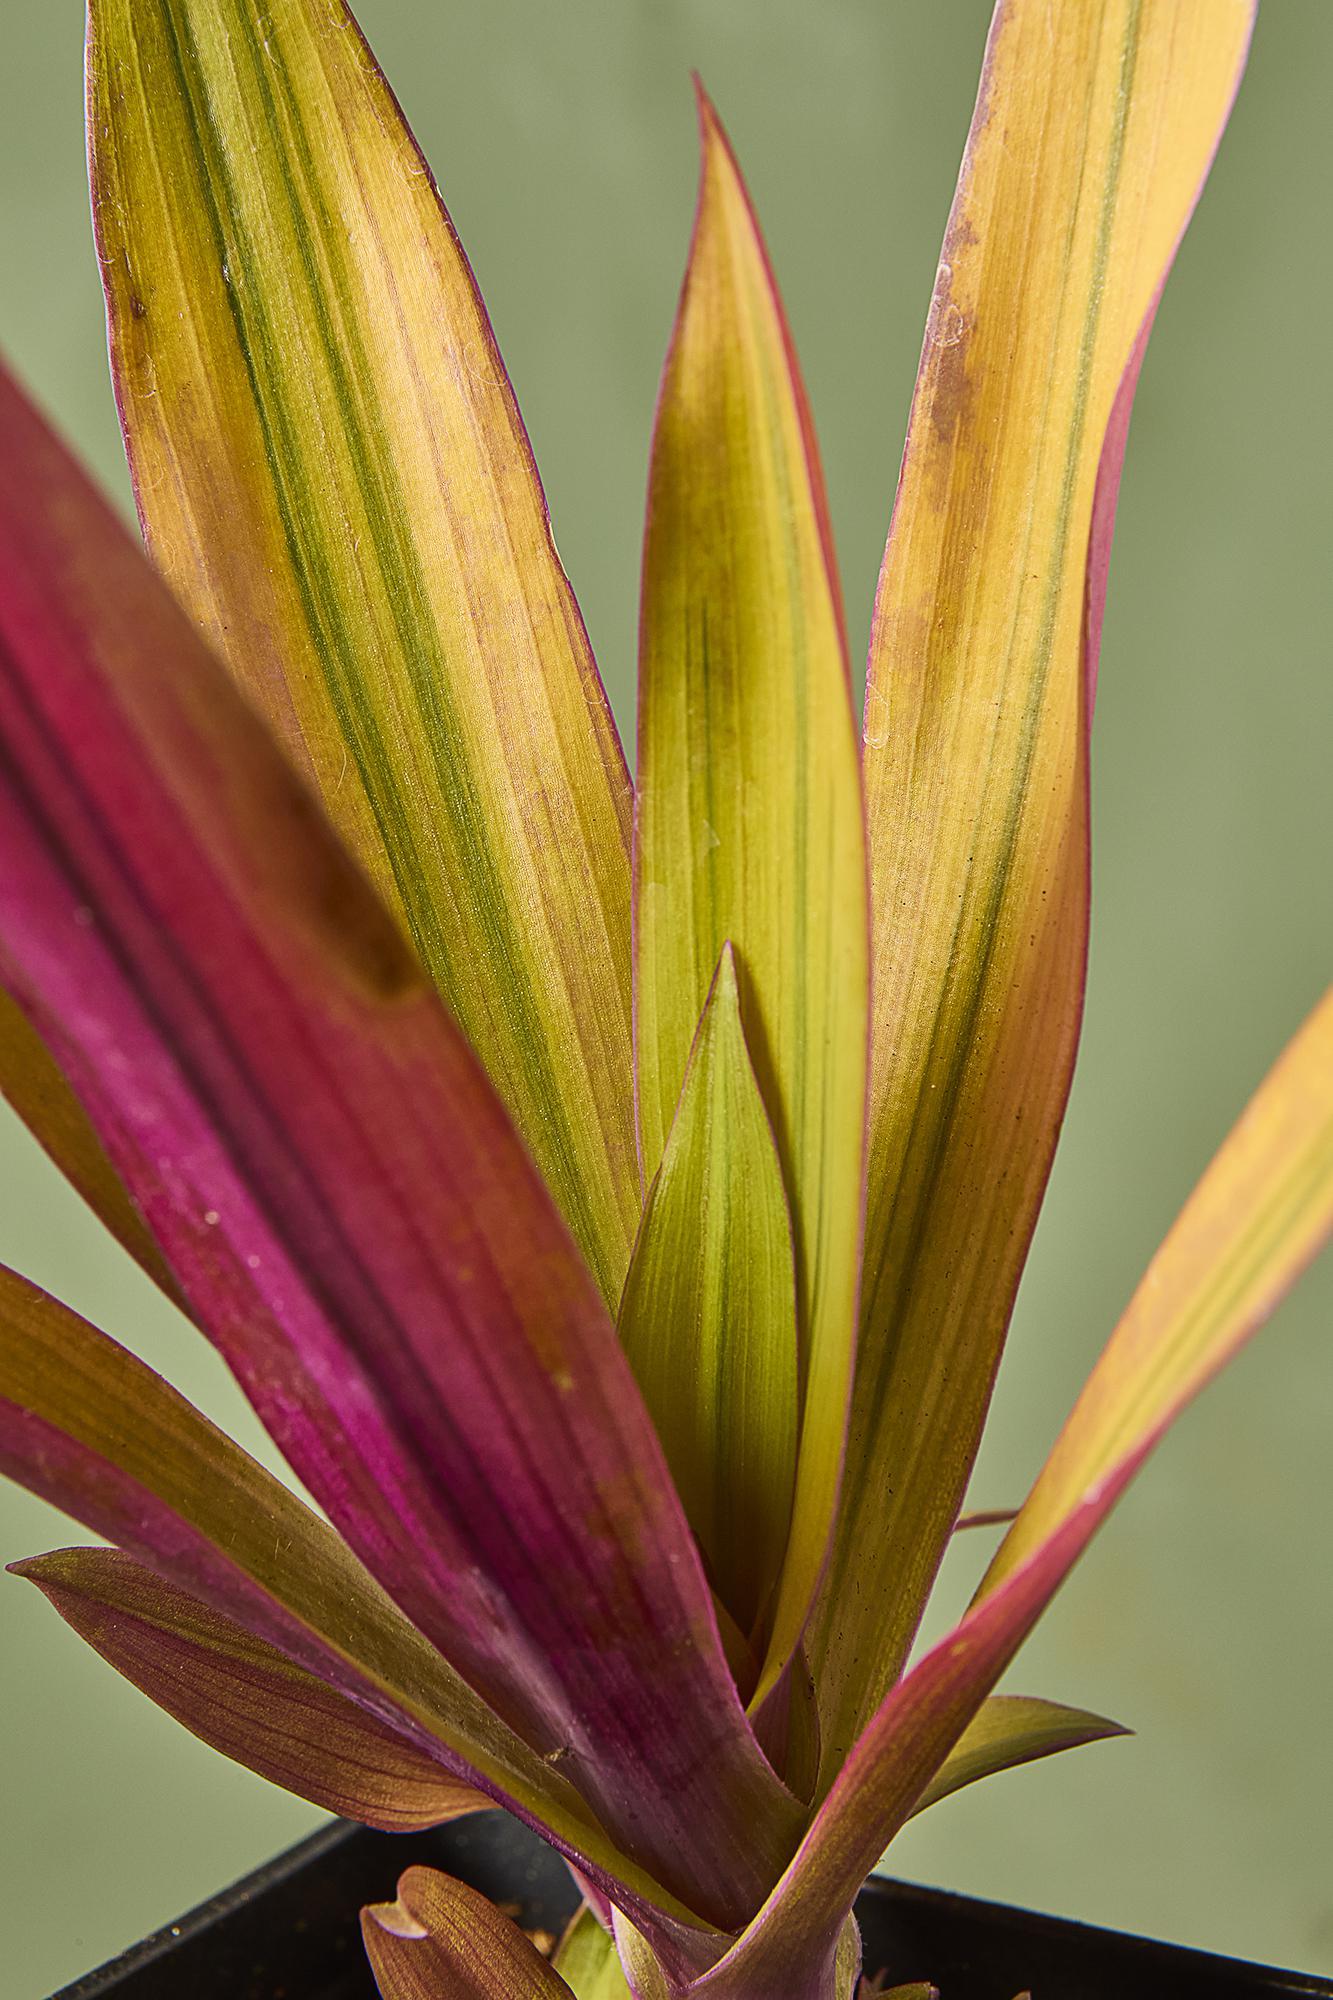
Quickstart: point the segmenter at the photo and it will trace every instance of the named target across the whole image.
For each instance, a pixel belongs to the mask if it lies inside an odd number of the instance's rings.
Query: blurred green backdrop
[[[1142,382],[1123,494],[1097,725],[1095,907],[1091,989],[1080,1076],[974,1490],[977,1505],[1017,1500],[1152,1247],[1239,1105],[1333,968],[1330,847],[1330,310],[1326,129],[1333,23],[1329,0],[1268,0],[1236,118],[1167,295]],[[654,392],[688,235],[694,166],[689,67],[701,68],[732,130],[774,249],[821,429],[856,646],[862,648],[937,250],[976,83],[989,0],[448,0],[363,0],[359,12],[432,160],[489,302],[544,471],[560,540],[624,728],[631,729],[639,522]],[[1133,1492],[1021,1661],[1013,1685],[1087,1704],[1135,1725],[1139,1736],[990,1784],[929,1814],[894,1850],[903,1874],[1226,1951],[1333,1970],[1333,1340],[1333,1265],[1326,1263],[1196,1411]],[[320,1816],[214,1757],[112,1676],[19,1582],[0,1578],[0,1984],[10,2000],[33,2000],[308,1830]],[[75,0],[21,8],[10,1],[0,89],[0,345],[122,500],[125,486],[106,375],[81,159],[81,9]],[[253,1448],[258,1433],[221,1368],[97,1229],[20,1131],[4,1128],[0,1254],[126,1340]],[[7,1560],[75,1537],[48,1508],[0,1490],[0,1555]]]

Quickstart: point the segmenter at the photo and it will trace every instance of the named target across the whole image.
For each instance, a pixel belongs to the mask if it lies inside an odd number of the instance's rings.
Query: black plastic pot
[[[64,1989],[53,2000],[373,2000],[374,1990],[361,1948],[357,1915],[362,1904],[391,1898],[399,1872],[416,1861],[440,1866],[505,1905],[518,1905],[528,1927],[560,1930],[577,1900],[569,1876],[552,1851],[503,1814],[485,1813],[422,1835],[390,1836],[339,1824],[322,1831],[110,1964]],[[898,1882],[871,1880],[858,1902],[867,1971],[885,1970],[891,1982],[930,1978],[941,1988],[943,2000],[1010,2000],[1028,1990],[1034,2000],[1263,2000],[1263,1996],[1333,1996],[1333,1982],[1197,1952]]]

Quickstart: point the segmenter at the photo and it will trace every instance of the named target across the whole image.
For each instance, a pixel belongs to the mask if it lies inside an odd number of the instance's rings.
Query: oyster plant
[[[1088,915],[1088,746],[1112,521],[1134,385],[1165,276],[1225,123],[1252,29],[1249,0],[1000,0],[931,308],[873,626],[863,730],[853,718],[847,637],[814,431],[773,276],[735,158],[703,94],[699,210],[653,436],[644,566],[637,777],[631,781],[480,296],[426,166],[342,0],[91,0],[88,53],[89,152],[114,375],[147,551],[139,549],[12,381],[0,388],[0,923],[5,1092],[96,1213],[223,1355],[320,1514],[269,1475],[123,1348],[15,1274],[0,1277],[0,1464],[107,1541],[15,1564],[107,1660],[211,1745],[330,1810],[393,1830],[498,1805],[543,1834],[574,1868],[586,1901],[554,1964],[472,1890],[418,1868],[363,1921],[387,1998],[845,2000],[860,1975],[855,1893],[903,1822],[965,1783],[1116,1730],[1058,1702],[993,1692],[1039,1614],[1173,1417],[1271,1310],[1333,1223],[1333,999],[1299,1028],[1169,1232],[959,1624],[929,1649],[913,1643],[964,1493],[1069,1088],[1082,1000]]]

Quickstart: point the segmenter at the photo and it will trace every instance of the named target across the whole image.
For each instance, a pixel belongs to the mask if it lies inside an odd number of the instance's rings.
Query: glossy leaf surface
[[[702,180],[690,261],[659,402],[650,478],[641,633],[635,961],[639,1101],[645,1173],[656,1172],[676,1105],[696,1024],[724,941],[735,949],[747,1035],[776,1136],[793,1215],[803,1356],[804,1414],[792,1539],[761,1689],[769,1688],[795,1645],[825,1555],[841,1462],[852,1355],[861,1201],[867,1002],[864,834],[844,635],[823,487],[808,409],[771,271],[737,166],[710,105],[702,101]]]
[[[362,1934],[382,2000],[570,2000],[570,1988],[513,1921],[472,1888],[433,1869],[417,1866],[400,1876],[396,1902],[368,1906],[362,1913]]]
[[[146,540],[173,589],[270,718],[391,906],[495,1081],[612,1303],[622,1280],[638,1209],[629,1024],[630,783],[573,596],[558,559],[528,441],[471,273],[423,160],[345,6],[311,0],[92,0],[89,65],[92,183],[118,393]]]
[[[688,1063],[679,1106],[646,1207],[618,1320],[621,1337],[659,1434],[673,1478],[719,1594],[745,1633],[752,1633],[769,1604],[786,1550],[796,1463],[799,1385],[793,1252],[780,1166],[747,1048],[730,946],[724,948]]]
[[[225,1355],[294,1470],[403,1609],[498,1711],[575,1781],[630,1859],[733,1922],[789,1849],[795,1811],[756,1747],[719,1644],[708,1589],[646,1413],[598,1290],[474,1056],[267,734],[150,568],[16,390],[0,388],[0,441],[11,471],[0,492],[0,934],[5,978],[56,1052],[164,1250],[196,1317]]]
[[[280,1652],[116,1549],[72,1548],[11,1565],[12,1571],[35,1583],[65,1619],[104,1659],[204,1742],[272,1782],[331,1813],[389,1831],[426,1827],[490,1806],[493,1800],[453,1777],[402,1733],[386,1726]]]
[[[874,916],[872,1068],[863,1314],[843,1511],[813,1658],[825,1705],[826,1781],[902,1665],[963,1494],[1067,1095],[1082,1005],[1088,901],[1087,727],[1115,496],[1142,336],[1219,138],[1248,46],[1253,0],[1000,0],[937,280],[875,615],[863,741]]]

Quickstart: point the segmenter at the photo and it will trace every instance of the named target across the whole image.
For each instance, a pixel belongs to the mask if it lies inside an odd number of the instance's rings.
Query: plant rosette
[[[773,274],[735,157],[702,90],[699,209],[653,433],[644,562],[637,774],[632,786],[504,370],[467,262],[395,102],[342,0],[90,0],[89,153],[115,385],[148,554],[136,545],[12,381],[0,390],[0,923],[6,1095],[100,1217],[225,1358],[322,1519],[118,1345],[14,1273],[0,1277],[0,1466],[107,1541],[15,1564],[109,1662],[211,1745],[322,1807],[384,1829],[423,1828],[495,1803],[544,1836],[574,1869],[587,1904],[551,1963],[487,1898],[437,1870],[413,1868],[363,1925],[384,2000],[849,2000],[860,1975],[857,1890],[905,1821],[982,1776],[1119,1732],[1096,1714],[994,1689],[1060,1583],[1174,1417],[1271,1311],[1333,1224],[1333,996],[1295,1033],[1169,1232],[957,1627],[924,1652],[913,1643],[963,1496],[1067,1097],[1082,1007],[1088,916],[1088,745],[1115,498],[1144,341],[1241,77],[1253,0],[999,0],[936,285],[873,624],[863,729],[855,724],[843,610],[813,427]]]

